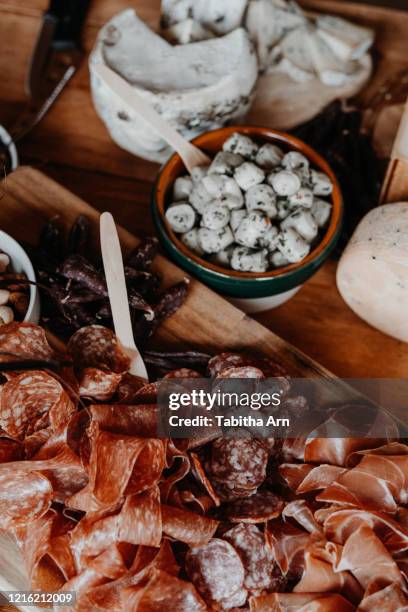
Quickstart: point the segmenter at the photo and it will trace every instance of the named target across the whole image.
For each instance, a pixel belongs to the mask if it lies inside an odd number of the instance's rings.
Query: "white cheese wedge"
[[[215,36],[214,34],[205,28],[199,23],[192,19],[187,19],[162,30],[161,33],[164,38],[171,43],[185,44],[209,39]]]
[[[355,60],[360,60],[372,45],[374,41],[374,30],[361,26],[336,16],[328,15],[321,15],[316,18],[317,33],[322,38],[335,54],[339,58],[344,61]]]
[[[383,205],[374,209],[365,216],[356,229],[339,262],[337,272],[337,286],[343,298],[353,311],[369,324],[389,335],[408,343],[408,202]]]
[[[251,103],[258,72],[256,56],[246,32],[243,28],[239,28],[224,36],[190,44],[173,46],[151,30],[139,19],[132,8],[115,15],[100,31],[89,61],[91,66],[95,63],[105,63],[123,77],[176,129],[189,139],[201,133],[221,126],[228,122],[239,122],[246,115]],[[161,138],[137,115],[124,108],[122,103],[95,75],[91,75],[92,96],[97,111],[107,127],[113,139],[126,150],[151,160],[162,162],[170,156],[171,150]]]
[[[307,19],[298,6],[293,2],[287,3],[280,0],[250,0],[248,6],[245,22],[245,26],[254,42],[256,48],[261,71],[267,69],[271,59],[271,51],[284,35],[285,33],[302,24],[306,23]]]

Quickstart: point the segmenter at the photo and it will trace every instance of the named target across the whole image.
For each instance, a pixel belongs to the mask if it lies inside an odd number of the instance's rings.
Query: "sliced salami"
[[[228,379],[232,378],[243,379],[260,379],[264,378],[264,374],[259,368],[248,365],[243,366],[224,368],[217,376],[217,378],[223,378]]]
[[[78,369],[91,368],[96,368],[117,373],[122,373],[128,371],[130,360],[120,346],[113,332],[109,329],[105,327],[97,325],[90,325],[79,330],[70,338],[67,349],[69,353],[72,357]]]
[[[51,505],[52,497],[52,487],[50,481],[43,474],[21,470],[17,469],[0,471],[0,528],[5,530],[17,527],[35,520],[45,514]]]
[[[145,380],[125,372],[122,376],[116,391],[117,401],[120,404],[130,404],[134,403],[138,391],[145,386]]]
[[[228,505],[225,510],[225,516],[229,521],[234,523],[238,522],[247,523],[263,523],[274,518],[278,517],[281,513],[284,506],[284,501],[278,496],[270,491],[260,491],[245,499],[240,499],[233,502]]]
[[[268,460],[268,454],[267,450],[260,442],[255,439],[249,438],[220,438],[213,442],[211,452],[210,473],[218,479],[224,481],[242,488],[254,489],[261,485],[266,476],[266,468]]]
[[[216,507],[220,505],[220,499],[216,493],[207,476],[199,458],[196,453],[191,453],[190,455],[192,462],[192,469],[193,473],[197,480],[203,487],[213,501]]]
[[[191,546],[200,546],[207,543],[213,536],[218,526],[219,522],[208,517],[204,517],[190,511],[166,505],[162,505],[162,510],[163,532],[168,536]]]
[[[228,531],[223,535],[223,539],[229,542],[239,554],[245,570],[244,587],[251,591],[256,591],[269,590],[274,584],[273,576],[274,572],[274,565],[270,551],[266,547],[264,535],[255,525],[241,523]]]
[[[13,360],[17,357],[21,359],[29,359],[48,360],[53,358],[54,354],[48,343],[44,329],[36,325],[29,323],[21,323],[13,322],[0,327],[0,361],[8,361]]]
[[[122,378],[122,374],[117,374],[113,372],[107,372],[94,368],[85,368],[81,373],[79,392],[81,396],[93,399],[99,401],[109,401],[115,393]]]
[[[44,371],[29,371],[13,378],[2,386],[0,392],[0,425],[7,434],[13,438],[20,440],[37,430],[42,429],[52,420],[55,425],[59,424],[63,415],[62,422],[74,409],[67,395],[59,382]]]
[[[224,540],[215,538],[203,546],[193,548],[186,554],[186,570],[189,577],[208,605],[216,605],[229,599],[239,594],[239,600],[243,589],[245,574],[244,568],[240,557],[232,545]]]
[[[113,433],[144,438],[155,437],[157,433],[158,413],[157,405],[152,404],[122,405],[102,404],[97,404],[89,406],[88,410],[91,416],[92,420],[98,423],[101,430],[108,431]]]
[[[223,370],[233,367],[239,367],[246,364],[247,361],[243,354],[235,353],[224,352],[217,355],[213,357],[209,360],[207,368],[209,373],[211,377],[215,377],[219,375]]]
[[[97,423],[93,421],[92,425],[93,432],[91,438],[91,453],[89,465],[89,478],[93,494],[98,501],[107,506],[118,503],[125,493],[132,494],[142,491],[156,484],[159,480],[165,465],[165,449],[162,440],[131,437],[99,430]]]

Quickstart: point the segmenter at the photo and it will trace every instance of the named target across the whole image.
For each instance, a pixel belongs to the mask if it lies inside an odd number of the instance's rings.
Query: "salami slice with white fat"
[[[186,570],[189,577],[208,605],[215,605],[242,592],[245,578],[245,571],[240,557],[232,545],[224,540],[215,538],[203,546],[193,548],[186,554]]]
[[[245,379],[260,379],[264,378],[263,372],[259,368],[248,365],[244,366],[227,368],[222,370],[217,376],[217,378],[232,379],[230,378]]]
[[[90,398],[99,401],[109,401],[115,393],[122,378],[122,374],[117,374],[113,372],[106,372],[96,368],[85,368],[81,373],[79,392],[80,396]]]
[[[254,489],[261,485],[266,476],[266,467],[268,460],[268,453],[266,448],[258,440],[250,438],[220,438],[213,442],[211,452],[210,471],[212,475],[219,479],[242,488]]]
[[[130,360],[120,346],[113,332],[109,329],[105,327],[97,325],[92,325],[80,329],[73,335],[69,341],[67,349],[69,353],[72,357],[78,369],[91,368],[105,369],[112,372],[121,373],[128,371]]]
[[[245,570],[244,587],[251,591],[259,591],[269,589],[273,586],[273,577],[274,565],[270,551],[267,549],[263,533],[254,525],[241,523],[228,531],[223,535],[223,539],[229,542],[239,554]]]
[[[246,360],[244,356],[238,353],[234,353],[224,352],[213,357],[209,360],[208,365],[208,371],[211,377],[215,377],[219,374],[225,369],[233,367],[238,367],[245,364]]]
[[[29,323],[21,323],[14,322],[0,326],[0,361],[11,361],[17,358],[24,359],[32,359],[47,360],[53,358],[54,354],[48,343],[44,329],[36,325]]]
[[[235,523],[237,522],[248,523],[263,523],[278,517],[281,513],[284,506],[284,501],[277,495],[270,491],[259,491],[250,497],[243,499],[239,499],[229,504],[225,509],[225,515],[228,521]]]
[[[91,453],[89,464],[89,478],[93,494],[98,501],[108,506],[118,503],[125,493],[132,494],[144,491],[158,482],[165,465],[165,450],[163,441],[156,439],[139,438],[101,431],[97,423],[92,422]]]
[[[13,378],[0,387],[0,425],[9,436],[19,440],[39,429],[43,429],[50,421],[57,425],[64,421],[74,409],[72,404],[60,383],[44,371],[29,371]]]
[[[37,519],[47,512],[51,504],[53,490],[50,482],[46,477],[41,474],[19,469],[0,471],[0,528],[5,530],[17,527],[25,524]]]

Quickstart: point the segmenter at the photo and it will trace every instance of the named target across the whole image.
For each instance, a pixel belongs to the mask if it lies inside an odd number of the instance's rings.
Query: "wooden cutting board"
[[[187,301],[177,314],[162,326],[152,345],[162,348],[194,347],[211,353],[224,350],[239,350],[249,346],[252,351],[267,354],[277,359],[294,376],[305,376],[312,377],[330,374],[326,370],[286,342],[230,304],[215,293],[197,281],[191,279],[191,287]],[[0,185],[4,193],[0,203],[0,228],[9,233],[18,240],[36,244],[41,230],[46,221],[57,216],[62,224],[68,228],[79,214],[86,215],[93,223],[89,252],[100,259],[99,232],[98,222],[99,212],[37,170],[29,167],[20,167],[16,172],[6,178]],[[163,278],[165,287],[184,278],[188,275],[163,257],[159,256],[153,265]],[[124,253],[129,252],[139,241],[127,231],[121,227],[120,236]]]
[[[270,355],[280,362],[293,376],[302,377],[332,376],[328,371],[197,281],[192,280],[189,296],[184,306],[163,325],[152,343],[155,347],[175,349],[191,347],[212,353],[227,350],[244,350],[248,347],[251,351]],[[3,180],[0,186],[3,194],[0,204],[0,228],[18,240],[36,244],[44,223],[49,219],[57,216],[62,224],[68,228],[79,214],[86,215],[93,223],[89,251],[99,258],[99,241],[98,212],[83,201],[35,169],[21,166],[17,171]],[[13,541],[7,534],[0,538],[0,588],[16,589],[29,588],[20,555]],[[160,255],[155,262],[155,268],[163,277],[165,286],[185,278],[185,273]],[[127,252],[137,244],[138,240],[121,227],[119,231],[123,251]]]

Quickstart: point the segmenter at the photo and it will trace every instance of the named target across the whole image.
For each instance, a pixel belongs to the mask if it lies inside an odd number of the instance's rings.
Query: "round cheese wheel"
[[[368,323],[387,334],[403,341],[408,341],[408,202],[379,206],[368,213],[362,220],[355,231],[340,260],[337,271],[337,284],[340,294],[353,311]]]

